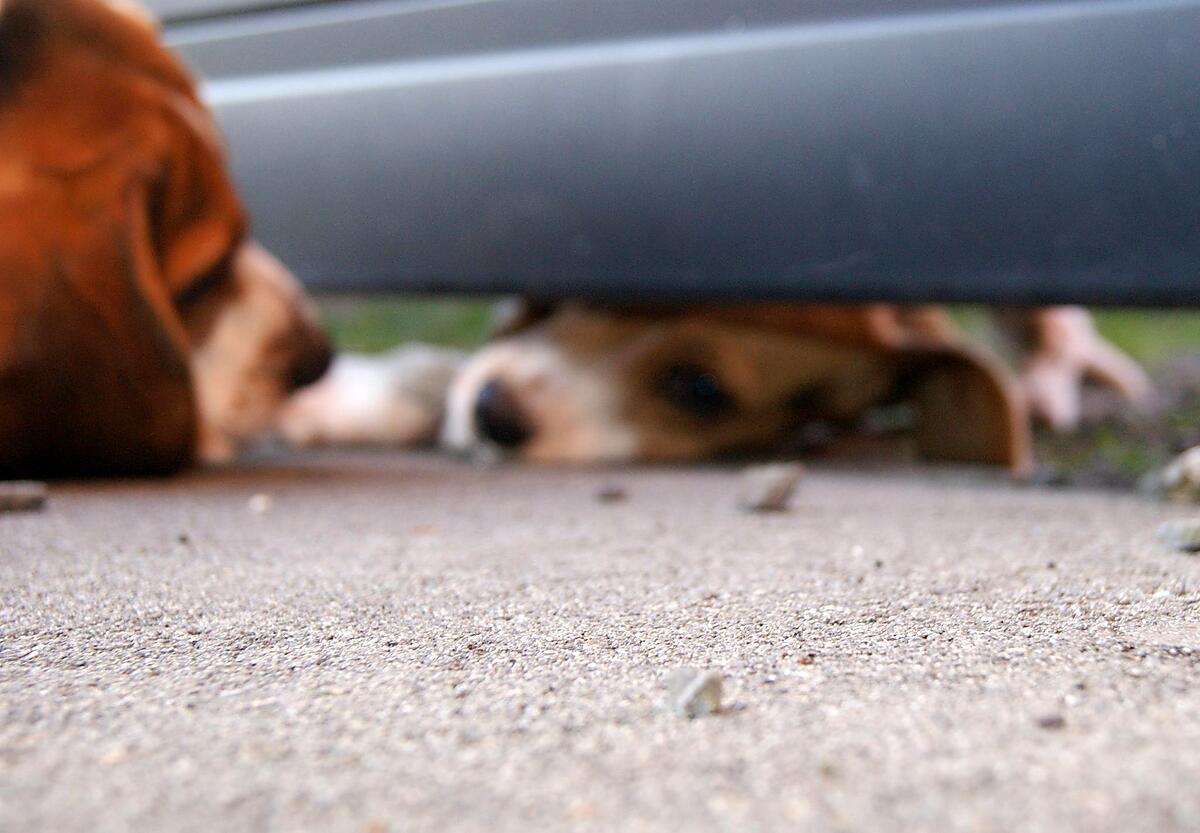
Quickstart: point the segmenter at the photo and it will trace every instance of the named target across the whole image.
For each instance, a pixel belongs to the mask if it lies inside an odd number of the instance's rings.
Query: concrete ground
[[[807,477],[792,513],[746,516],[734,508],[735,470],[718,468],[588,472],[472,468],[431,457],[361,453],[312,457],[162,482],[60,486],[45,513],[0,518],[0,831],[441,831],[578,830],[1194,831],[1200,828],[1200,561],[1156,544],[1156,525],[1186,512],[1129,496],[1022,489],[958,473],[819,471]],[[662,683],[672,668],[710,666],[727,674],[726,713],[690,722],[658,711]],[[628,489],[625,503],[601,504],[594,492],[610,481]]]

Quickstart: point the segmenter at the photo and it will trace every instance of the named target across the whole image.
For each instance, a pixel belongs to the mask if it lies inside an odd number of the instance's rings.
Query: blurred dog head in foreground
[[[202,454],[221,456],[270,423],[276,406],[290,390],[319,376],[328,361],[328,349],[310,304],[291,275],[265,252],[245,240],[245,214],[226,171],[224,152],[214,123],[183,66],[160,43],[151,21],[128,6],[88,0],[0,0],[0,245],[0,473],[149,473],[175,470]]]

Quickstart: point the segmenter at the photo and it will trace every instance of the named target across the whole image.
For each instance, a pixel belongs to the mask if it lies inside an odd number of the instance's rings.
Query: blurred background
[[[1149,412],[1135,413],[1116,406],[1111,397],[1098,394],[1086,400],[1087,419],[1081,430],[1063,435],[1042,429],[1037,435],[1038,457],[1043,464],[1038,476],[1050,484],[1110,488],[1137,488],[1142,477],[1181,452],[1200,443],[1200,312],[1186,309],[1162,310],[1131,308],[1103,308],[1093,312],[1099,331],[1145,366],[1155,381],[1157,398]],[[494,302],[488,298],[431,296],[326,294],[320,297],[321,311],[339,349],[370,353],[383,351],[404,340],[468,348],[481,344],[487,338]],[[982,306],[957,304],[951,311],[964,330],[1003,352],[1007,346]]]
[[[1160,388],[1159,406],[1148,414],[1110,413],[1102,400],[1090,404],[1090,428],[1076,436],[1039,438],[1048,480],[1128,486],[1174,452],[1200,441],[1200,315],[1183,309],[1200,301],[1200,65],[1200,1],[1174,0],[659,0],[148,0],[166,24],[167,38],[197,70],[231,144],[233,166],[263,239],[322,297],[322,309],[339,348],[373,353],[405,340],[471,347],[486,337],[491,299],[506,292],[545,297],[697,298],[712,297],[951,302],[964,328],[995,340],[976,303],[1094,303],[1101,332],[1149,368]]]

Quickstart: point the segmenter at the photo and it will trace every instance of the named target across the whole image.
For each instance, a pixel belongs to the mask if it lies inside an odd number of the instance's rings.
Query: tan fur
[[[287,268],[264,248],[252,242],[242,245],[235,255],[228,284],[184,308],[184,319],[200,331],[190,360],[201,422],[199,457],[209,462],[225,462],[235,455],[240,441],[259,435],[271,427],[286,396],[292,391],[297,373],[307,382],[322,375],[328,352],[315,307]]]

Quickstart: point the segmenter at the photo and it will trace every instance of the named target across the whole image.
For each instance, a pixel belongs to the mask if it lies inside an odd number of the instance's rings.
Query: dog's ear
[[[53,184],[35,182],[26,190],[20,203],[0,198],[0,224],[17,230],[19,240],[0,240],[0,476],[155,474],[177,470],[192,461],[195,447],[196,410],[188,361],[188,341],[161,273],[151,240],[145,201],[133,194],[99,218],[81,217],[63,209]]]
[[[86,38],[88,47],[112,77],[112,83],[124,86],[142,109],[144,170],[153,171],[148,192],[152,240],[159,257],[161,276],[175,297],[194,290],[196,284],[229,267],[230,259],[246,233],[243,208],[227,172],[223,141],[209,111],[200,101],[193,79],[179,60],[161,45],[153,16],[133,0],[107,0],[102,4],[79,4],[76,38]],[[157,117],[150,123],[149,112]]]
[[[934,460],[1002,465],[1021,475],[1031,467],[1031,444],[1028,414],[1017,382],[1003,365],[964,341],[943,309],[935,306],[787,304],[743,304],[714,310],[712,314],[724,320],[774,329],[874,351],[895,368],[903,383],[896,396],[913,404],[917,409],[916,440],[921,456]]]
[[[915,439],[920,456],[930,460],[1003,465],[1018,475],[1026,475],[1032,466],[1030,419],[1018,383],[1009,370],[989,353],[966,342],[942,307],[875,305],[869,309],[870,333],[878,346],[899,356],[906,369],[907,396],[916,408]]]
[[[918,348],[907,354],[907,397],[916,408],[915,439],[920,456],[931,460],[1002,465],[1019,475],[1027,474],[1032,464],[1029,420],[1017,383],[1008,370],[989,356],[964,344],[948,344],[937,348]]]
[[[229,272],[232,257],[244,238],[246,225],[241,203],[225,170],[223,153],[211,134],[213,129],[206,114],[190,101],[176,100],[171,118],[179,119],[170,133],[160,171],[148,194],[152,225],[152,240],[158,256],[162,278],[176,299],[196,291],[198,285]]]
[[[0,469],[11,474],[153,473],[173,470],[191,461],[195,449],[196,411],[188,359],[192,340],[179,313],[180,299],[226,274],[244,231],[243,211],[225,172],[219,139],[182,66],[160,46],[149,28],[95,0],[5,0],[0,26],[19,20],[28,36],[19,43],[18,87],[0,98],[0,227],[6,230],[0,238]],[[6,65],[8,43],[0,37],[0,68]]]

